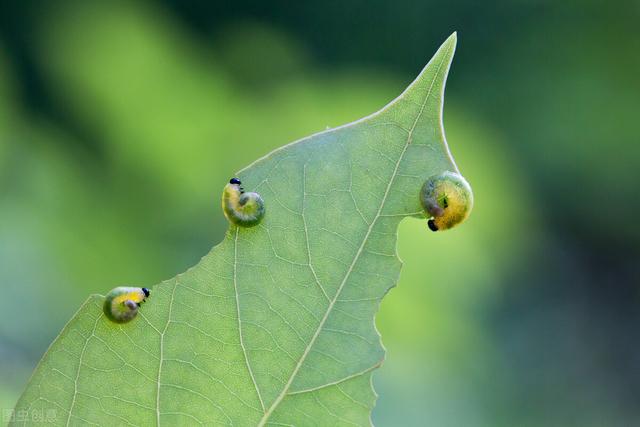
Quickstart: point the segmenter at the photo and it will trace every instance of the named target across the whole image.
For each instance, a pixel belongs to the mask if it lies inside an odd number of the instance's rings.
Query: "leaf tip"
[[[442,45],[442,47],[446,47],[450,49],[455,50],[455,49],[457,45],[457,31],[454,31],[445,41]]]

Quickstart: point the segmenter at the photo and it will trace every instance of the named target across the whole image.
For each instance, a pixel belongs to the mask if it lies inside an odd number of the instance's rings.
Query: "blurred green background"
[[[5,1],[0,5],[0,406],[11,409],[44,350],[86,297],[121,284],[152,285],[190,267],[221,238],[227,226],[219,207],[219,190],[233,172],[276,147],[322,129],[343,124],[379,109],[402,91],[451,32],[458,30],[459,44],[447,87],[445,124],[452,153],[475,190],[476,208],[465,226],[446,233],[429,233],[425,221],[407,220],[400,227],[399,252],[405,263],[399,286],[386,297],[376,320],[389,356],[374,378],[379,399],[372,418],[378,426],[640,426],[640,162],[640,2],[588,1],[392,1],[222,2],[165,0],[157,2]]]

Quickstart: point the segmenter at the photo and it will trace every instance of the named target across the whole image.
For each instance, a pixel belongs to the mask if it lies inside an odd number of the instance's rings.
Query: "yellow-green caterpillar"
[[[238,178],[232,178],[224,188],[222,196],[222,206],[224,214],[229,221],[234,224],[245,227],[252,227],[260,223],[265,214],[265,207],[263,199],[258,193],[252,192],[244,192],[241,182]]]
[[[130,321],[136,317],[140,306],[150,294],[149,289],[136,287],[117,287],[112,290],[106,295],[103,309],[106,316],[112,321],[118,323],[125,323]]]
[[[453,227],[462,222],[468,217],[473,205],[473,196],[471,188],[466,180],[459,174],[447,171],[441,174],[430,177],[424,184],[420,192],[420,201],[426,216],[431,218],[428,221],[428,226],[432,231],[445,230]]]

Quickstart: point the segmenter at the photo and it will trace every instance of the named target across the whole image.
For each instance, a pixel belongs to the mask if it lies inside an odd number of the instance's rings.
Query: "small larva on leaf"
[[[420,201],[427,217],[430,217],[428,224],[429,229],[433,231],[445,230],[453,227],[464,221],[468,217],[473,205],[473,196],[471,188],[466,180],[459,174],[447,171],[441,174],[430,177],[424,184],[420,192]]]
[[[125,323],[130,321],[136,317],[140,306],[150,294],[149,289],[136,287],[117,287],[112,290],[106,295],[103,309],[106,316],[112,321],[118,323]]]
[[[224,188],[222,196],[222,205],[225,216],[231,223],[244,227],[252,227],[260,223],[265,214],[265,208],[263,199],[258,193],[252,192],[245,192],[242,186],[241,181],[237,178],[232,178]]]

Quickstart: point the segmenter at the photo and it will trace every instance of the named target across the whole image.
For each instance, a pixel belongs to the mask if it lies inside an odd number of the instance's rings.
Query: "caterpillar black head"
[[[130,287],[117,287],[112,290],[106,295],[103,310],[106,316],[112,321],[118,323],[125,323],[130,321],[135,318],[141,305],[150,295],[150,290],[146,288]]]
[[[265,214],[265,208],[264,201],[258,193],[252,192],[245,192],[241,182],[238,178],[232,178],[223,190],[222,199],[222,205],[225,216],[228,220],[234,224],[245,227],[252,227],[260,223]]]
[[[468,217],[473,205],[473,194],[471,188],[466,180],[459,174],[447,171],[441,174],[430,177],[424,184],[420,192],[420,201],[426,216],[430,218],[427,223],[430,230],[434,231],[445,230],[453,227],[464,221]]]

